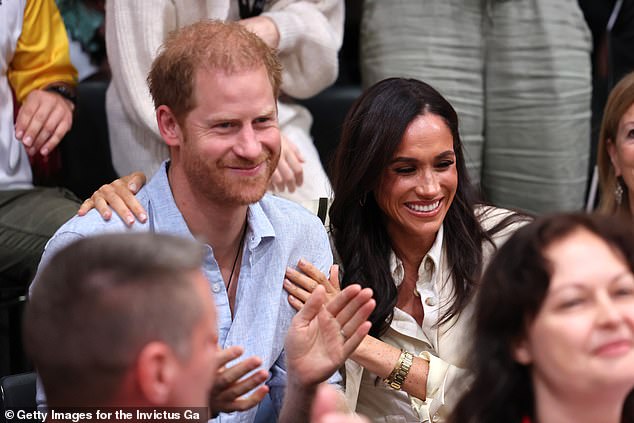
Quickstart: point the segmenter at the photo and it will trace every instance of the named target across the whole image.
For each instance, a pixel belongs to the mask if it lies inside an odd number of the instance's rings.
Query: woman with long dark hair
[[[346,395],[351,406],[374,421],[402,422],[441,421],[464,388],[462,378],[466,364],[465,344],[470,338],[468,327],[479,277],[491,254],[523,220],[510,211],[482,205],[467,175],[456,112],[443,96],[429,85],[413,79],[390,78],[371,86],[355,103],[345,121],[332,172],[335,197],[329,212],[332,240],[342,268],[342,287],[356,282],[373,289],[377,305],[371,317],[372,331],[346,364]],[[305,262],[299,264],[300,272],[288,270],[286,284],[291,304],[299,308],[317,283],[324,284],[330,293],[338,290],[338,277],[334,271],[330,281]]]
[[[473,377],[470,389],[458,403],[450,420],[456,423],[507,423],[594,422],[613,423],[634,421],[631,407],[624,408],[625,399],[634,386],[634,234],[628,224],[615,222],[614,218],[577,214],[546,217],[520,229],[498,250],[482,279],[481,291],[487,293],[478,297],[475,309],[475,326],[470,364]]]

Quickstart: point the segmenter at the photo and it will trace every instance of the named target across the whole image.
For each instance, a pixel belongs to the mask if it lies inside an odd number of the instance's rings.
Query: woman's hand
[[[128,226],[132,225],[137,218],[142,224],[147,220],[147,216],[146,212],[137,200],[135,195],[146,182],[146,176],[141,172],[136,172],[120,178],[109,184],[104,185],[100,188],[89,198],[83,202],[78,212],[78,216],[83,216],[89,211],[94,208],[100,213],[104,220],[109,220],[112,215],[112,210],[114,210]]]
[[[322,285],[326,289],[327,302],[329,302],[340,292],[339,269],[339,265],[332,265],[330,268],[330,280],[318,269],[310,263],[303,259],[299,259],[298,266],[299,271],[291,268],[287,268],[286,273],[286,278],[284,281],[284,287],[289,293],[288,301],[292,307],[299,311],[303,306],[317,286]]]

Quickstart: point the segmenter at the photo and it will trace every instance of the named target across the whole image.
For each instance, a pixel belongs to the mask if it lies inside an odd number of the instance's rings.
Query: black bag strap
[[[240,18],[243,19],[258,16],[262,13],[266,0],[238,0],[239,6]]]

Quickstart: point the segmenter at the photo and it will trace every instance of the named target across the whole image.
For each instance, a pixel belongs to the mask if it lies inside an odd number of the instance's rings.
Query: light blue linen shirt
[[[289,201],[266,194],[260,201],[249,206],[247,217],[248,224],[238,282],[235,305],[235,314],[232,320],[226,289],[212,247],[207,245],[203,268],[216,301],[218,320],[219,344],[223,349],[237,344],[244,348],[243,359],[255,355],[262,359],[262,368],[269,370],[271,376],[267,383],[273,405],[279,416],[286,382],[286,371],[284,351],[284,340],[291,320],[295,312],[289,304],[283,286],[286,266],[295,267],[300,258],[306,258],[327,275],[333,261],[327,234],[320,220],[303,207]],[[104,221],[95,209],[83,217],[74,217],[62,226],[48,242],[40,266],[40,270],[57,251],[79,238],[103,233],[122,232],[161,232],[194,239],[182,215],[176,205],[167,178],[167,162],[165,162],[151,180],[136,196],[141,205],[147,210],[148,218],[145,224],[137,222],[130,228],[119,218],[115,216],[109,221]],[[244,412],[221,414],[217,420],[221,422],[254,422],[258,407]],[[43,390],[38,389],[38,404],[44,404]],[[340,375],[336,374],[329,380],[332,384],[340,381]]]

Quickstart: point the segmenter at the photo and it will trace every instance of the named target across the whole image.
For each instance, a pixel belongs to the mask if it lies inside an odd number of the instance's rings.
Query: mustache
[[[240,158],[233,158],[230,160],[223,160],[218,164],[223,167],[244,168],[251,168],[259,165],[267,161],[271,161],[271,154],[267,152],[262,152],[256,159],[252,160]]]

